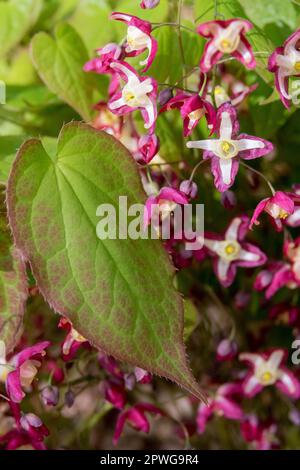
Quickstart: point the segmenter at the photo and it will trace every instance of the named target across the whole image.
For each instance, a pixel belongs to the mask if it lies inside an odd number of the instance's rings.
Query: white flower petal
[[[258,261],[260,258],[259,254],[244,250],[245,249],[241,249],[239,253],[238,260],[247,261]]]
[[[237,217],[233,219],[226,232],[225,236],[226,240],[237,240],[238,238],[238,234],[239,228],[242,222],[242,219],[238,217]]]
[[[231,159],[226,160],[224,159],[219,159],[219,162],[220,170],[223,182],[228,185],[231,181],[231,177],[232,161]]]
[[[290,95],[287,93],[285,85],[285,80],[286,76],[279,68],[278,76],[278,80],[280,91],[284,98],[285,98],[288,100],[290,99]]]
[[[219,258],[217,264],[218,275],[220,279],[225,280],[226,280],[228,271],[231,263],[223,258]]]
[[[121,63],[119,62],[112,62],[111,64],[111,68],[115,69],[114,70],[123,72],[127,77],[128,81],[131,80],[135,81],[134,82],[138,81],[139,82],[135,74],[128,68]]]
[[[214,152],[218,151],[218,147],[220,146],[220,140],[216,139],[212,139],[210,140],[188,141],[186,145],[189,148],[193,148],[207,150]]]
[[[127,103],[125,101],[122,96],[120,99],[119,97],[119,99],[112,102],[110,102],[109,107],[109,108],[113,110],[116,109],[120,108],[121,107]]]
[[[220,249],[221,248],[223,243],[224,243],[223,240],[217,240],[209,239],[205,239],[204,241],[204,245],[212,251],[216,253],[218,253]]]
[[[223,112],[221,116],[220,133],[220,140],[230,140],[232,135],[232,123],[230,115],[228,112]]]
[[[254,149],[260,148],[264,148],[265,145],[264,142],[263,142],[259,140],[245,139],[241,139],[236,141],[235,142],[239,151]]]
[[[147,129],[148,129],[154,124],[155,118],[155,111],[154,106],[151,100],[147,97],[146,105],[144,107],[148,115],[148,122],[143,126]]]
[[[246,385],[244,388],[245,393],[247,394],[251,394],[253,390],[258,385],[260,385],[260,383],[259,381],[254,374],[248,379],[250,380],[247,380]]]
[[[279,367],[284,355],[284,352],[281,350],[277,350],[272,353],[267,362],[270,367],[271,370],[275,370],[276,371]]]

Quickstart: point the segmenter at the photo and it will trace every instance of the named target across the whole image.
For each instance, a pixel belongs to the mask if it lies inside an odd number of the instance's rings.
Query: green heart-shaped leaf
[[[0,340],[5,342],[6,348],[6,352],[11,352],[18,341],[22,332],[22,323],[27,295],[27,286],[25,266],[19,252],[12,244],[7,219],[4,201],[4,195],[2,191],[0,194]]]
[[[94,78],[83,71],[83,66],[88,59],[88,55],[85,47],[79,35],[70,25],[64,24],[59,24],[55,30],[55,39],[43,32],[36,34],[31,42],[31,53],[33,62],[41,78],[52,92],[58,96],[72,107],[87,121],[91,120],[93,113],[93,92]]]
[[[29,260],[40,290],[51,306],[58,312],[70,318],[75,328],[95,346],[123,361],[142,367],[152,372],[175,381],[199,398],[203,396],[187,365],[183,343],[183,301],[173,285],[174,270],[159,240],[141,239],[112,239],[100,240],[95,233],[99,218],[95,215],[99,204],[111,204],[117,211],[120,196],[127,196],[128,207],[136,203],[144,203],[145,197],[134,161],[128,151],[114,138],[85,124],[73,122],[63,127],[57,143],[57,152],[47,152],[40,141],[36,139],[28,140],[19,150],[9,179],[7,199],[10,223],[14,234],[16,244],[25,259]]]

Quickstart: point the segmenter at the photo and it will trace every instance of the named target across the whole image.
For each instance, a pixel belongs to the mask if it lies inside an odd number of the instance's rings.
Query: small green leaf
[[[70,25],[64,24],[59,24],[55,30],[55,39],[43,32],[37,34],[32,40],[31,47],[32,60],[41,78],[52,92],[56,94],[73,108],[87,121],[91,120],[93,113],[92,109],[93,101],[93,86],[94,82],[93,78],[82,70],[84,64],[88,59],[88,55],[84,45],[80,37]]]
[[[6,213],[3,190],[0,194],[0,340],[4,341],[7,352],[11,352],[20,338],[22,331],[22,327],[25,304],[27,297],[26,268],[18,250],[12,244]]]
[[[40,140],[34,139],[27,141],[19,151],[10,176],[7,194],[9,218],[17,246],[25,259],[30,261],[33,273],[42,294],[56,311],[70,318],[75,328],[94,345],[117,358],[173,380],[201,399],[203,396],[187,365],[183,343],[183,301],[173,285],[174,269],[159,240],[143,239],[112,239],[100,240],[95,233],[100,218],[96,216],[97,206],[109,203],[119,212],[119,196],[127,196],[128,207],[135,203],[144,203],[145,197],[135,163],[130,154],[116,139],[101,131],[97,131],[85,124],[73,122],[63,127],[58,140],[56,156],[51,145],[51,154],[47,153]],[[120,213],[125,215],[121,208]]]

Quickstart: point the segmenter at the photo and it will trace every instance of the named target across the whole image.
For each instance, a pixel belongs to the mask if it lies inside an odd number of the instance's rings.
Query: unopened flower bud
[[[41,427],[43,423],[39,417],[32,413],[27,413],[22,416],[20,420],[21,427],[26,431],[27,431],[30,429],[30,425],[31,426],[35,428]]]
[[[142,2],[140,4],[141,8],[146,9],[152,9],[156,7],[160,2],[160,0],[142,0]]]
[[[70,389],[66,392],[65,397],[65,403],[68,408],[71,408],[73,405],[75,400],[74,393]]]
[[[56,406],[59,400],[59,391],[57,387],[52,386],[48,386],[44,388],[41,393],[41,397],[44,404],[44,405],[51,406]]]
[[[241,309],[245,308],[249,303],[251,299],[251,297],[250,293],[242,291],[237,292],[237,293],[234,298],[234,303],[236,307],[236,308]]]
[[[158,98],[158,102],[160,106],[164,106],[173,96],[172,89],[170,88],[165,88],[159,93]]]
[[[192,199],[195,198],[198,192],[198,188],[195,182],[189,180],[185,180],[181,182],[179,190],[182,192]]]
[[[134,374],[130,373],[124,375],[125,388],[130,391],[133,390],[136,383],[136,379]]]
[[[236,205],[236,197],[233,191],[228,190],[228,191],[223,192],[221,195],[221,202],[224,208],[229,210],[233,209]]]
[[[235,342],[228,339],[224,339],[218,344],[217,349],[217,360],[220,361],[224,361],[232,359],[236,354],[237,352],[237,345]]]

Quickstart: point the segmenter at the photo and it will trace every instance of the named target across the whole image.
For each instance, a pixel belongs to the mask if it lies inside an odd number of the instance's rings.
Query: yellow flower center
[[[232,255],[230,254],[232,254],[236,251],[236,247],[232,244],[228,244],[225,248],[225,250],[226,254]]]
[[[228,154],[230,152],[231,146],[229,142],[225,141],[223,141],[221,145],[222,147],[222,151],[223,149],[224,153]]]
[[[135,45],[135,41],[132,37],[128,36],[127,39],[127,41],[128,45],[133,46]]]
[[[220,47],[221,46],[223,50],[227,50],[231,48],[232,46],[231,42],[227,39],[223,39],[220,43]]]
[[[218,253],[220,257],[228,261],[232,261],[237,258],[241,248],[239,243],[236,241],[227,241],[225,240],[221,245],[219,250]]]
[[[266,385],[271,384],[274,380],[274,375],[269,371],[265,371],[260,377],[260,381],[262,385]]]
[[[296,61],[298,62],[295,62],[294,67],[295,71],[300,72],[300,61]]]
[[[124,97],[125,101],[129,104],[130,102],[134,101],[136,97],[135,96],[131,91],[128,91],[124,93]]]
[[[237,148],[232,141],[228,141],[224,140],[220,142],[219,154],[220,158],[228,159],[232,158],[238,154]]]
[[[222,87],[218,86],[216,86],[214,91],[215,95],[218,95],[224,92],[224,89]]]
[[[289,214],[283,209],[280,209],[278,217],[281,219],[285,219],[287,218]]]

